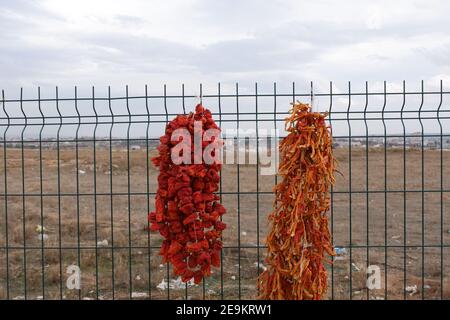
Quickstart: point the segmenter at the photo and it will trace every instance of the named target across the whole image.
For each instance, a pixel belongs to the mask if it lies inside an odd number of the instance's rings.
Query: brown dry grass
[[[41,161],[37,149],[25,149],[23,159],[25,171],[22,176],[22,155],[20,149],[8,148],[6,152],[7,168],[7,203],[4,196],[5,168],[1,160],[0,206],[0,299],[5,299],[8,287],[10,298],[24,296],[25,283],[28,299],[44,295],[46,299],[73,298],[95,298],[97,290],[100,297],[106,299],[114,298],[128,298],[131,292],[145,292],[154,299],[183,298],[186,290],[161,290],[156,287],[167,275],[166,265],[161,267],[157,249],[162,239],[155,233],[149,235],[145,230],[148,208],[153,209],[155,196],[146,194],[155,192],[157,171],[149,163],[147,179],[147,155],[155,151],[133,150],[128,154],[126,150],[112,150],[112,175],[110,171],[110,150],[97,146],[95,159],[96,178],[94,186],[94,148],[80,147],[78,157],[78,185],[75,148],[70,146],[59,151],[60,160],[58,165],[56,150],[43,148]],[[379,264],[383,276],[381,289],[369,291],[369,298],[384,297],[385,269],[387,264],[387,299],[403,299],[404,262],[406,265],[406,285],[418,285],[418,292],[406,298],[412,299],[421,298],[422,257],[424,261],[425,298],[440,298],[440,278],[442,273],[444,298],[450,298],[450,286],[448,274],[450,265],[450,241],[448,212],[450,204],[450,192],[442,192],[442,208],[445,222],[441,224],[441,192],[417,192],[423,190],[441,190],[439,151],[427,150],[424,154],[425,174],[423,188],[421,176],[421,151],[407,150],[406,189],[411,191],[403,195],[403,151],[394,149],[387,150],[387,171],[385,180],[384,149],[370,149],[368,163],[368,188],[371,192],[366,195],[366,154],[363,148],[353,148],[350,173],[348,149],[336,149],[336,156],[340,163],[333,198],[332,224],[335,245],[352,246],[352,250],[341,260],[335,261],[333,268],[333,288],[328,294],[336,299],[347,299],[350,293],[350,279],[354,299],[366,299],[365,270],[367,264]],[[229,213],[223,219],[229,225],[224,235],[223,268],[218,270],[202,285],[189,288],[187,295],[191,298],[219,299],[223,289],[224,299],[237,298],[240,284],[242,298],[254,298],[256,294],[257,261],[263,264],[264,248],[258,249],[257,244],[263,245],[267,229],[266,218],[272,207],[271,191],[275,182],[273,176],[256,176],[256,165],[225,165],[222,174],[222,200]],[[80,292],[66,289],[66,267],[73,264],[80,265],[82,272],[82,287]],[[35,228],[42,220],[49,237],[43,248]],[[450,166],[444,165],[442,190],[450,190]],[[108,247],[96,247],[96,241],[108,240]],[[444,152],[443,164],[450,163],[450,152]],[[422,253],[422,225],[424,230],[423,241],[427,245]],[[441,269],[441,236],[444,243]],[[371,247],[367,257],[367,236]],[[58,191],[58,167],[60,174],[60,185]],[[0,159],[4,158],[4,150],[0,151]],[[354,262],[360,271],[350,266]],[[385,240],[389,248],[385,250]]]

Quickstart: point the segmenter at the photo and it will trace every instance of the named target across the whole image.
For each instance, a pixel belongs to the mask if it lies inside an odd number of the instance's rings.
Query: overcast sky
[[[52,0],[33,1],[27,0],[0,0],[0,87],[9,89],[24,88],[55,87],[125,85],[142,88],[143,84],[177,86],[181,84],[252,82],[295,81],[299,83],[313,80],[320,87],[332,79],[337,83],[348,81],[360,82],[367,80],[376,83],[383,80],[398,84],[403,79],[414,82],[424,79],[429,86],[437,84],[440,78],[450,85],[450,1],[267,1],[249,0],[229,1],[183,0],[172,1]]]

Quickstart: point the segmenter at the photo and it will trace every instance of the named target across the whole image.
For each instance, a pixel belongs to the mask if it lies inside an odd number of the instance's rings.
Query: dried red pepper
[[[283,179],[274,187],[275,195],[274,210],[269,217],[272,228],[267,238],[268,255],[266,259],[267,269],[259,276],[258,285],[261,299],[284,299],[288,300],[311,299],[317,300],[323,297],[327,289],[327,273],[323,262],[332,262],[325,259],[325,254],[333,256],[334,251],[328,226],[327,212],[330,206],[329,189],[334,182],[334,172],[335,160],[332,153],[332,144],[331,129],[325,124],[326,113],[311,112],[308,104],[294,103],[290,117],[286,118],[286,130],[290,133],[279,143],[280,155],[279,174]]]
[[[206,141],[204,134],[209,129],[220,130],[214,121],[210,111],[199,104],[195,109],[195,113],[190,113],[186,115],[179,115],[169,122],[165,130],[165,135],[160,138],[160,143],[158,147],[159,155],[151,160],[155,166],[159,167],[158,188],[155,200],[155,211],[149,214],[150,230],[159,232],[164,238],[160,252],[163,258],[163,262],[170,262],[173,266],[174,274],[180,276],[185,283],[193,278],[195,283],[199,283],[203,277],[211,275],[211,266],[220,267],[220,253],[222,248],[221,235],[226,226],[219,218],[227,211],[219,202],[219,198],[215,193],[219,188],[219,172],[222,166],[218,160],[208,164],[204,160],[196,161],[194,136],[194,130],[203,138],[200,146],[202,153],[213,144],[217,148],[211,148],[213,157],[223,143],[216,137]],[[190,144],[190,163],[174,164],[171,157],[172,149],[181,143]],[[188,130],[190,142],[183,139],[172,139],[172,133],[181,128]],[[201,126],[195,125],[196,120]]]

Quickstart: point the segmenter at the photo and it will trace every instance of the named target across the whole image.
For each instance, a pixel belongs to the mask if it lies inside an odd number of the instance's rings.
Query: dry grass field
[[[267,216],[272,206],[272,188],[275,182],[274,176],[258,176],[256,165],[225,165],[222,172],[222,201],[228,211],[224,218],[228,226],[224,233],[223,265],[199,286],[163,288],[159,285],[169,272],[157,253],[162,238],[158,234],[145,232],[147,212],[153,208],[157,171],[147,159],[147,150],[112,150],[98,145],[94,156],[93,147],[78,148],[78,175],[75,144],[69,144],[58,152],[54,149],[43,148],[41,161],[38,149],[24,148],[8,148],[0,151],[0,159],[6,158],[6,167],[0,160],[0,299],[10,298],[47,299],[73,298],[127,299],[132,294],[133,298],[172,299],[213,299],[254,298],[257,293],[255,285],[259,267],[264,269],[264,247],[264,240],[267,233]],[[387,170],[385,175],[385,154],[382,148],[369,149],[367,160],[365,148],[353,148],[350,160],[346,147],[335,150],[340,170],[334,190],[331,217],[335,246],[346,247],[346,252],[334,261],[328,298],[348,299],[352,293],[353,299],[403,299],[403,284],[417,287],[417,292],[408,292],[407,299],[441,298],[441,274],[443,278],[443,298],[450,299],[450,152],[443,151],[443,181],[440,180],[440,151],[428,150],[424,151],[424,181],[422,181],[422,155],[420,150],[406,150],[406,193],[404,186],[403,149],[388,149],[386,158]],[[365,283],[367,265],[377,265],[381,268],[382,286],[380,290],[366,290]],[[66,289],[66,268],[73,263],[81,268],[81,291]],[[43,242],[37,228],[39,224],[44,226],[46,238]],[[422,274],[424,278],[424,288],[422,292]]]

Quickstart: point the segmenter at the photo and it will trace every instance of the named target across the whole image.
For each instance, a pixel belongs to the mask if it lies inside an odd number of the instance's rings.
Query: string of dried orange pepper
[[[294,103],[285,124],[288,135],[281,141],[279,146],[280,154],[279,174],[283,179],[274,188],[275,195],[274,210],[269,216],[269,221],[272,227],[267,239],[268,254],[266,260],[267,270],[262,273],[258,280],[258,287],[260,291],[260,299],[276,299],[297,300],[310,299],[317,300],[323,297],[327,289],[327,273],[323,262],[332,262],[326,259],[325,253],[331,256],[335,255],[328,226],[327,212],[330,206],[329,189],[334,182],[334,174],[335,160],[332,153],[332,142],[331,129],[325,124],[326,113],[312,112],[309,104]]]

